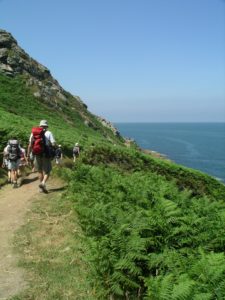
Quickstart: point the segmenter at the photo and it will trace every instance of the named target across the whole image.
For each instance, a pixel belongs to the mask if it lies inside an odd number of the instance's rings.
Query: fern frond
[[[193,294],[193,290],[196,283],[187,276],[187,274],[182,274],[178,279],[178,283],[174,285],[170,299],[177,300],[190,300]]]
[[[193,300],[212,300],[213,298],[213,294],[211,293],[195,293],[197,294],[193,295]]]

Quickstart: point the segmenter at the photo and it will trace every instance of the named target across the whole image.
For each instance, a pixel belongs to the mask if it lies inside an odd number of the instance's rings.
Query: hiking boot
[[[42,191],[43,192],[47,194],[48,192],[45,185],[42,183],[38,185],[40,186],[39,187]]]

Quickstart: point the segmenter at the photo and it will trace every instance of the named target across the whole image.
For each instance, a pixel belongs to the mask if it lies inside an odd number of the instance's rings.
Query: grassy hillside
[[[151,158],[136,151],[131,151],[118,147],[95,147],[83,154],[82,160],[74,171],[58,170],[70,183],[66,198],[74,202],[75,208],[79,215],[81,226],[86,235],[89,252],[87,256],[91,270],[93,285],[99,284],[98,299],[131,299],[170,300],[225,299],[225,258],[224,254],[225,238],[223,225],[225,221],[225,186],[208,176],[198,172],[170,163]]]
[[[26,86],[23,76],[12,78],[0,74],[0,147],[3,148],[10,137],[17,136],[26,146],[32,126],[38,125],[41,119],[47,119],[58,143],[62,144],[64,150],[67,154],[77,140],[84,148],[75,168],[60,168],[54,171],[69,183],[68,189],[63,195],[61,204],[69,202],[79,216],[79,221],[84,234],[86,245],[84,255],[90,270],[90,276],[87,280],[95,287],[95,299],[102,299],[201,300],[225,299],[225,259],[224,255],[225,241],[224,231],[225,213],[225,186],[213,178],[205,174],[143,153],[134,148],[126,148],[123,143],[123,139],[117,137],[91,114],[82,103],[76,102],[68,93],[69,101],[60,103],[58,108],[48,105],[39,98],[35,98],[31,89]],[[36,270],[40,279],[49,282],[48,290],[57,284],[51,278],[47,279],[49,273]],[[65,272],[62,279],[66,281],[72,279],[74,274]],[[91,126],[87,126],[85,120],[91,121]],[[30,235],[29,224],[26,236]],[[31,300],[36,297],[28,293]],[[67,264],[72,258],[68,256]],[[32,266],[38,262],[31,261]],[[55,299],[49,295],[49,299]]]
[[[39,100],[33,96],[33,91],[26,87],[23,77],[10,78],[0,74],[0,112],[1,116],[0,121],[0,147],[3,148],[9,138],[13,136],[17,136],[23,144],[27,144],[31,128],[38,125],[41,119],[45,119],[48,120],[50,130],[53,132],[58,143],[63,144],[65,150],[69,150],[75,142],[79,141],[81,145],[86,146],[86,145],[109,142],[117,143],[121,143],[122,139],[117,138],[113,135],[112,131],[101,125],[101,123],[91,114],[87,111],[85,107],[74,100],[72,96],[70,96],[69,102],[61,103],[58,109],[49,106],[42,101],[42,99]],[[85,125],[85,116],[91,121],[92,127]],[[73,106],[69,104],[73,101]]]

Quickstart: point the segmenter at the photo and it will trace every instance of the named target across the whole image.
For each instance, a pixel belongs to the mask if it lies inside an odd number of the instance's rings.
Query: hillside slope
[[[88,266],[90,281],[95,288],[95,299],[135,299],[176,300],[225,299],[225,258],[224,254],[225,242],[224,230],[225,214],[225,185],[206,174],[143,153],[132,144],[128,149],[124,144],[124,140],[111,125],[90,113],[80,99],[63,90],[47,69],[32,59],[20,48],[10,34],[0,30],[0,145],[2,149],[10,137],[16,136],[26,145],[32,127],[38,124],[41,119],[47,119],[58,143],[62,144],[68,154],[74,142],[79,141],[84,148],[75,168],[58,168],[53,171],[68,182],[68,187],[61,199],[68,201],[78,214],[87,247],[85,258]],[[55,283],[50,280],[49,272],[42,272],[36,267],[36,271],[41,281],[43,277],[50,291]],[[30,265],[34,266],[44,260],[41,255],[41,260],[31,256]],[[54,266],[49,264],[46,269],[55,273]],[[37,298],[28,291],[26,299]],[[70,279],[66,271],[64,280]],[[39,247],[32,244],[35,252]],[[61,271],[61,265],[57,271],[57,276]],[[23,254],[26,261],[26,252],[24,248]],[[46,285],[41,287],[46,293]],[[62,200],[60,208],[64,209]]]
[[[78,96],[74,96],[64,90],[52,76],[48,69],[33,59],[22,49],[18,46],[17,41],[13,38],[11,34],[3,30],[0,30],[0,111],[1,115],[0,126],[1,135],[0,146],[2,147],[10,136],[14,135],[18,135],[22,142],[27,143],[27,138],[32,127],[38,124],[41,119],[48,119],[51,129],[55,134],[57,141],[62,144],[67,148],[71,147],[76,140],[83,144],[90,144],[96,141],[115,143],[123,143],[123,139],[113,125],[105,120],[90,113],[85,105]]]

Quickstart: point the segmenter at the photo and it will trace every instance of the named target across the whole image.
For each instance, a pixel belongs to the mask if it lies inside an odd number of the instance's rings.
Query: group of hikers
[[[33,127],[29,140],[27,151],[23,147],[20,143],[16,136],[9,140],[3,152],[3,162],[2,167],[6,168],[8,172],[8,183],[11,183],[13,188],[19,187],[18,180],[22,175],[26,166],[28,165],[31,166],[33,172],[36,170],[39,176],[39,192],[49,193],[46,187],[46,183],[50,175],[52,168],[52,160],[55,159],[56,165],[61,165],[63,157],[62,147],[61,145],[57,145],[52,132],[48,130],[48,122],[45,120],[41,120],[38,127]],[[76,142],[72,150],[73,160],[75,162],[80,153],[80,146]]]

